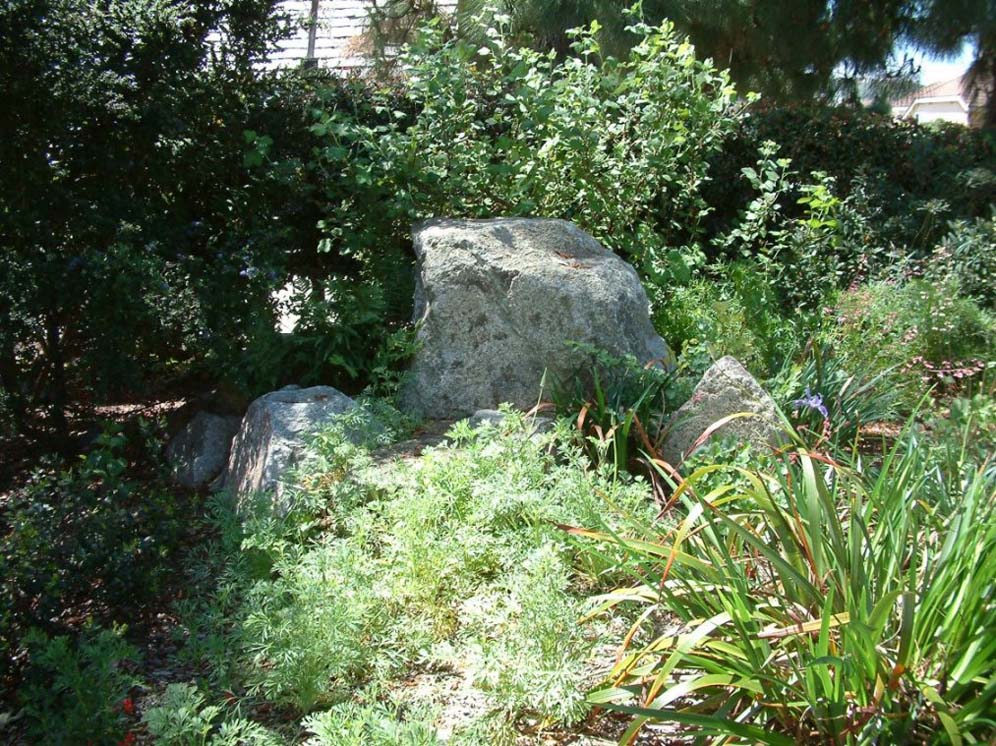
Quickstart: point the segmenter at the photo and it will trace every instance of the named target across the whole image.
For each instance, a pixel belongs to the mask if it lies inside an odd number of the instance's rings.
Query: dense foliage
[[[624,740],[651,721],[675,722],[693,733],[769,743],[986,742],[995,733],[993,642],[996,473],[994,146],[991,133],[907,125],[840,109],[759,109],[738,98],[727,74],[700,60],[671,24],[634,26],[634,46],[621,60],[604,55],[597,26],[573,33],[571,56],[520,48],[508,19],[468,43],[430,26],[399,59],[404,75],[391,83],[333,80],[317,70],[264,74],[253,66],[280,29],[268,3],[121,3],[97,8],[74,0],[13,0],[2,5],[0,29],[19,43],[0,50],[4,95],[0,204],[6,271],[0,278],[0,415],[29,430],[45,407],[63,431],[70,403],[178,384],[182,392],[222,384],[252,395],[285,383],[325,383],[390,399],[410,351],[411,223],[427,218],[538,215],[573,219],[641,272],[657,329],[680,354],[677,370],[665,372],[592,352],[583,387],[559,391],[548,430],[518,413],[476,430],[457,422],[446,444],[393,464],[370,452],[410,433],[380,399],[364,399],[385,427],[358,445],[348,417],[318,435],[288,481],[289,513],[204,500],[165,486],[154,427],[107,428],[77,460],[46,459],[24,474],[0,505],[0,643],[7,705],[0,724],[53,743],[133,743],[144,733],[164,744],[498,744],[601,724],[598,707],[633,716]],[[659,458],[660,427],[716,358],[733,354],[762,380],[786,415],[782,448],[772,451],[716,440],[680,465]],[[143,662],[141,625],[157,602],[174,612],[181,661]],[[275,330],[278,309],[300,316],[294,335]]]
[[[31,407],[48,406],[55,426],[64,431],[67,396],[122,394],[191,370],[219,374],[251,394],[287,380],[330,380],[350,390],[385,363],[375,343],[389,324],[409,315],[412,284],[408,240],[411,222],[436,215],[547,214],[576,219],[614,247],[632,253],[652,251],[704,209],[698,196],[707,155],[731,128],[732,89],[724,76],[701,64],[669,28],[641,30],[645,40],[625,62],[601,62],[591,33],[578,39],[580,57],[566,62],[509,45],[500,33],[478,50],[429,32],[406,59],[409,83],[402,92],[325,81],[319,73],[263,77],[249,67],[270,26],[252,26],[214,56],[204,20],[192,37],[189,8],[142,16],[139,2],[91,19],[100,54],[53,42],[35,31],[42,22],[71,24],[84,7],[68,3],[30,13],[19,5],[5,7],[4,24],[25,43],[6,48],[7,139],[4,239],[10,257],[0,293],[4,321],[0,348],[6,403],[21,428]],[[290,303],[303,319],[291,339],[274,333],[272,290],[297,277]],[[264,25],[266,7],[253,10]]]
[[[310,372],[314,339],[288,341],[274,332],[272,290],[294,275],[316,283],[333,271],[355,271],[349,259],[317,255],[319,208],[314,169],[309,169],[311,106],[341,96],[362,109],[362,93],[318,71],[261,72],[256,65],[282,27],[271,3],[123,3],[104,10],[69,0],[58,3],[6,2],[0,17],[4,38],[0,85],[4,97],[2,154],[4,275],[0,279],[0,372],[6,407],[22,431],[38,425],[35,408],[44,406],[62,431],[67,407],[207,377],[253,393]],[[357,367],[372,356],[368,337],[361,345],[346,340],[332,349]],[[279,145],[258,132],[281,132]],[[351,308],[351,296],[332,307]],[[333,314],[327,307],[307,318]],[[273,168],[257,168],[278,158]]]
[[[753,166],[760,146],[768,140],[779,144],[779,156],[791,159],[793,169],[805,176],[818,172],[832,178],[836,197],[849,200],[862,216],[861,232],[852,238],[870,263],[883,264],[905,256],[921,257],[930,252],[952,220],[988,219],[996,193],[996,140],[992,131],[970,129],[952,124],[923,127],[875,113],[846,107],[774,106],[768,104],[754,108],[724,144],[721,155],[714,159],[711,171],[712,179],[706,191],[708,202],[717,208],[712,218],[713,230],[723,230],[744,200],[750,185],[737,178],[742,168]],[[782,209],[792,210],[794,206],[786,199]]]
[[[571,54],[570,29],[599,21],[599,41],[611,53],[622,56],[636,40],[627,27],[634,15],[654,24],[668,18],[696,46],[699,56],[728,69],[739,87],[762,92],[766,98],[781,102],[842,99],[853,103],[874,95],[880,105],[890,96],[915,88],[918,71],[908,53],[900,57],[897,50],[905,46],[941,56],[958,55],[966,42],[974,46],[974,59],[967,76],[966,98],[984,110],[980,119],[996,125],[996,99],[985,96],[996,80],[993,7],[985,0],[801,0],[788,4],[775,0],[641,0],[637,4],[613,0],[458,0],[454,32],[470,40],[478,40],[497,15],[506,16],[518,41],[542,50],[553,49],[560,55]],[[382,0],[374,13],[371,34],[379,51],[409,40],[420,19],[442,16],[434,0]]]
[[[92,450],[78,464],[66,469],[40,464],[27,478],[23,486],[8,495],[0,521],[3,549],[0,559],[0,656],[15,658],[24,634],[32,628],[60,634],[86,616],[100,622],[129,621],[141,615],[146,605],[170,588],[174,564],[190,531],[189,512],[195,500],[175,493],[160,475],[149,472],[149,464],[159,461],[159,446],[148,430],[130,443],[118,427],[110,426],[97,440]],[[118,609],[129,608],[129,615],[120,616]]]
[[[5,48],[6,109],[4,235],[8,259],[0,295],[0,371],[4,412],[22,432],[37,424],[37,407],[47,409],[57,430],[66,431],[66,408],[141,390],[223,382],[246,397],[285,383],[329,382],[351,392],[384,378],[410,350],[399,329],[410,313],[412,278],[409,236],[411,223],[433,216],[542,215],[572,219],[639,265],[662,309],[710,259],[769,255],[777,268],[802,267],[806,281],[788,283],[764,270],[775,297],[746,272],[737,274],[740,300],[756,315],[759,296],[789,307],[815,307],[827,281],[836,289],[898,260],[928,256],[952,219],[986,221],[994,185],[992,136],[954,129],[936,132],[849,113],[771,110],[737,118],[738,102],[726,75],[701,62],[671,27],[634,26],[632,53],[618,61],[603,55],[596,27],[574,36],[574,56],[563,58],[517,47],[503,23],[473,44],[451,39],[440,29],[426,31],[401,59],[406,75],[402,86],[336,81],[316,70],[266,74],[251,66],[280,29],[262,3],[217,41],[206,31],[235,12],[227,6],[171,9],[142,16],[138,2],[90,19],[92,39],[58,45],[38,24],[71,27],[84,6],[5,5],[3,24],[20,43]],[[769,320],[753,319],[767,368],[777,366],[779,333]],[[295,335],[277,334],[274,317],[279,310],[300,317]],[[767,229],[783,231],[777,251],[757,239]],[[746,179],[740,175],[760,161],[775,167]],[[961,249],[959,262],[974,264],[977,251]],[[784,230],[773,224],[782,216],[798,221]],[[768,139],[783,145],[778,154],[765,150]],[[272,292],[292,282],[279,303]]]

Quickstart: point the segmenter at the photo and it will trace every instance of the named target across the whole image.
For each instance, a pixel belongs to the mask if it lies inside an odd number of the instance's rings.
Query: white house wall
[[[918,102],[913,109],[912,116],[921,124],[939,121],[952,122],[964,125],[968,125],[968,111],[957,102]]]
[[[377,5],[376,0],[319,0],[315,41],[315,58],[319,66],[347,70],[365,66],[361,36],[367,28],[370,10]],[[311,8],[311,0],[285,0],[281,4],[281,9],[299,21],[299,26],[293,36],[279,43],[278,48],[270,57],[270,66],[283,67],[297,65],[307,57],[309,33],[307,23]],[[436,4],[443,11],[452,12],[455,8],[457,0],[442,0]],[[378,3],[383,6],[384,0]]]

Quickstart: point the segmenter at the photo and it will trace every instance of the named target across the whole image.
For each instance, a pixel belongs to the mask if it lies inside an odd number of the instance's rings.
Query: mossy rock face
[[[726,438],[761,448],[775,446],[785,438],[777,406],[771,397],[735,358],[728,356],[720,359],[708,369],[696,387],[689,401],[679,408],[665,425],[666,434],[661,451],[666,461],[676,466],[708,440],[715,437]],[[703,438],[707,431],[723,419],[733,417]]]
[[[590,371],[590,357],[567,343],[593,346],[620,357],[632,355],[642,363],[656,361],[670,366],[672,353],[650,324],[648,299],[634,269],[578,227],[560,219],[493,219],[489,220],[435,220],[417,227],[413,242],[420,266],[414,319],[420,324],[419,348],[401,398],[403,408],[411,413],[432,418],[463,417],[507,402],[524,409],[536,404],[543,380],[571,380]]]

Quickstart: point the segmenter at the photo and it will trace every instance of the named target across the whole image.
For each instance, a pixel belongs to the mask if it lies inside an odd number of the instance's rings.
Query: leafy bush
[[[684,241],[706,210],[698,194],[705,179],[705,159],[732,128],[735,94],[727,76],[700,62],[670,26],[636,28],[641,41],[626,60],[601,59],[593,28],[577,35],[577,56],[564,59],[511,46],[503,26],[472,47],[430,28],[403,58],[404,87],[371,89],[312,71],[263,75],[252,65],[281,32],[270,2],[163,5],[161,13],[145,13],[141,3],[126,3],[116,13],[96,12],[77,0],[62,0],[38,15],[16,2],[0,18],[10,44],[2,65],[8,108],[4,213],[11,215],[9,271],[0,285],[0,357],[5,395],[21,427],[32,404],[51,406],[54,424],[64,430],[63,413],[70,396],[116,393],[189,369],[223,377],[253,394],[284,383],[322,381],[358,391],[383,361],[377,342],[409,316],[413,283],[408,233],[413,222],[430,216],[541,215],[575,220],[609,246],[642,261]],[[304,312],[298,334],[286,338],[275,331],[273,291],[293,280],[293,304]],[[228,29],[214,60],[207,32],[219,24]],[[86,28],[84,37],[38,32],[42,28]],[[41,375],[44,384],[36,397],[27,384]]]
[[[940,237],[947,220],[987,218],[993,196],[992,175],[996,168],[996,146],[991,133],[957,126],[925,127],[855,108],[808,106],[793,107],[760,105],[739,122],[737,130],[725,141],[722,153],[714,158],[705,200],[717,209],[709,219],[709,235],[721,234],[734,220],[737,209],[748,201],[747,190],[736,178],[743,168],[752,166],[765,142],[772,141],[782,146],[780,152],[801,174],[825,173],[835,182],[839,197],[858,206],[867,219],[861,243],[873,264],[886,263],[888,255],[880,251],[894,245],[901,253],[925,256]],[[791,201],[800,195],[789,193],[782,209],[792,210]]]
[[[993,388],[993,370],[996,365],[991,363],[982,382],[974,394],[949,400],[947,411],[936,411],[926,421],[932,440],[939,450],[945,451],[951,462],[970,460],[982,462],[996,451],[996,392]]]
[[[591,701],[636,716],[624,740],[649,721],[663,720],[694,726],[697,734],[742,738],[756,743],[789,744],[804,740],[857,744],[941,739],[983,741],[993,736],[996,659],[986,633],[996,622],[992,577],[996,570],[996,496],[992,471],[977,462],[939,460],[910,428],[878,472],[845,468],[801,450],[787,454],[774,470],[737,469],[745,478],[705,493],[699,483],[721,465],[701,466],[675,492],[688,512],[677,529],[660,543],[619,539],[640,584],[604,598],[605,609],[632,600],[681,619],[679,632],[640,638],[640,622],[625,639],[626,652],[611,674],[612,686],[592,694]]]
[[[733,355],[748,369],[756,371],[761,367],[760,343],[746,323],[746,311],[734,289],[719,279],[698,279],[685,286],[674,287],[669,294],[669,298],[654,318],[656,330],[680,353],[680,364],[700,375],[716,360],[725,355]]]
[[[239,225],[246,215],[241,175],[246,102],[259,100],[254,66],[282,31],[272,0],[200,3],[127,1],[103,8],[81,0],[59,0],[43,3],[15,0],[0,7],[0,29],[7,42],[0,53],[0,87],[6,103],[2,115],[0,212],[4,220],[5,272],[0,280],[0,358],[4,387],[23,425],[30,406],[51,406],[54,425],[64,432],[67,397],[79,387],[105,395],[134,387],[171,362],[203,351],[210,331],[224,338],[226,316],[239,327],[249,309],[259,309],[259,294],[249,304],[244,283],[237,298],[231,291],[234,275],[220,270],[238,262],[232,243],[253,254]]]
[[[41,742],[58,746],[92,743],[96,746],[111,746],[119,743],[128,727],[132,707],[129,692],[138,682],[125,667],[138,661],[138,651],[122,639],[123,629],[108,630],[89,627],[75,644],[66,636],[49,637],[37,630],[32,631],[25,640],[30,656],[29,676],[19,695],[27,718],[29,732]]]
[[[996,289],[992,280],[996,275],[996,212],[987,219],[979,219],[973,222],[959,221],[952,224],[950,232],[942,239],[928,263],[927,277],[940,283],[956,286],[963,295],[974,300],[981,306],[991,311],[996,310]]]
[[[525,557],[522,567],[508,579],[506,597],[487,607],[489,617],[480,660],[476,662],[475,678],[479,684],[493,693],[495,704],[513,715],[525,712],[538,712],[558,723],[573,725],[587,714],[584,692],[578,685],[585,677],[585,665],[594,643],[578,623],[583,614],[583,603],[570,593],[570,568],[554,545],[539,546]]]
[[[869,257],[874,254],[865,244],[867,240],[862,234],[870,219],[849,199],[840,199],[834,179],[821,171],[811,172],[808,182],[801,180],[787,157],[775,158],[780,147],[771,141],[760,145],[760,158],[754,166],[742,168],[742,176],[751,185],[753,197],[727,231],[714,239],[711,246],[723,256],[740,261],[736,264],[748,275],[764,274],[768,298],[753,298],[758,308],[775,302],[789,312],[816,311],[840,288],[867,273]],[[791,197],[795,204],[786,204]]]
[[[347,693],[354,683],[364,679],[377,652],[373,640],[378,637],[380,613],[376,596],[372,593],[374,577],[366,558],[347,544],[333,539],[314,544],[305,551],[289,551],[274,562],[271,570],[274,580],[260,579],[246,591],[244,601],[246,612],[241,617],[241,645],[248,667],[246,682],[250,693],[262,694],[270,701],[289,702],[302,712],[308,712],[317,704]]]
[[[124,611],[137,615],[145,602],[165,590],[174,573],[172,563],[190,529],[187,500],[166,490],[154,477],[140,471],[129,459],[154,460],[155,442],[130,443],[117,426],[107,426],[94,448],[78,465],[62,470],[39,467],[24,486],[13,493],[2,514],[3,552],[0,556],[0,579],[2,619],[0,649],[4,655],[13,655],[25,630],[33,625],[52,630],[65,623],[65,617],[82,612],[112,618]]]
[[[329,207],[320,249],[358,261],[375,281],[398,269],[412,222],[429,217],[489,217],[497,214],[560,217],[577,221],[609,247],[638,258],[650,257],[697,220],[706,156],[733,125],[732,110],[735,94],[726,75],[695,59],[693,48],[679,40],[670,24],[654,29],[640,24],[636,30],[642,40],[625,61],[601,60],[593,30],[578,32],[575,56],[565,59],[512,46],[501,27],[490,31],[483,47],[445,39],[440,29],[426,28],[419,41],[403,55],[405,105],[387,95],[373,99],[381,120],[365,121],[346,105],[330,106],[321,111],[311,131],[320,139],[316,167],[323,177]]]

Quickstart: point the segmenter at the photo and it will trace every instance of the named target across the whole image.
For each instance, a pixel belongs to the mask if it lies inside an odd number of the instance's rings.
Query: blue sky
[[[970,42],[966,42],[963,46],[960,54],[954,57],[946,58],[929,58],[918,52],[908,49],[900,49],[898,55],[901,59],[903,53],[911,54],[921,67],[921,78],[924,85],[945,81],[960,76],[970,65],[974,56],[974,47]]]

